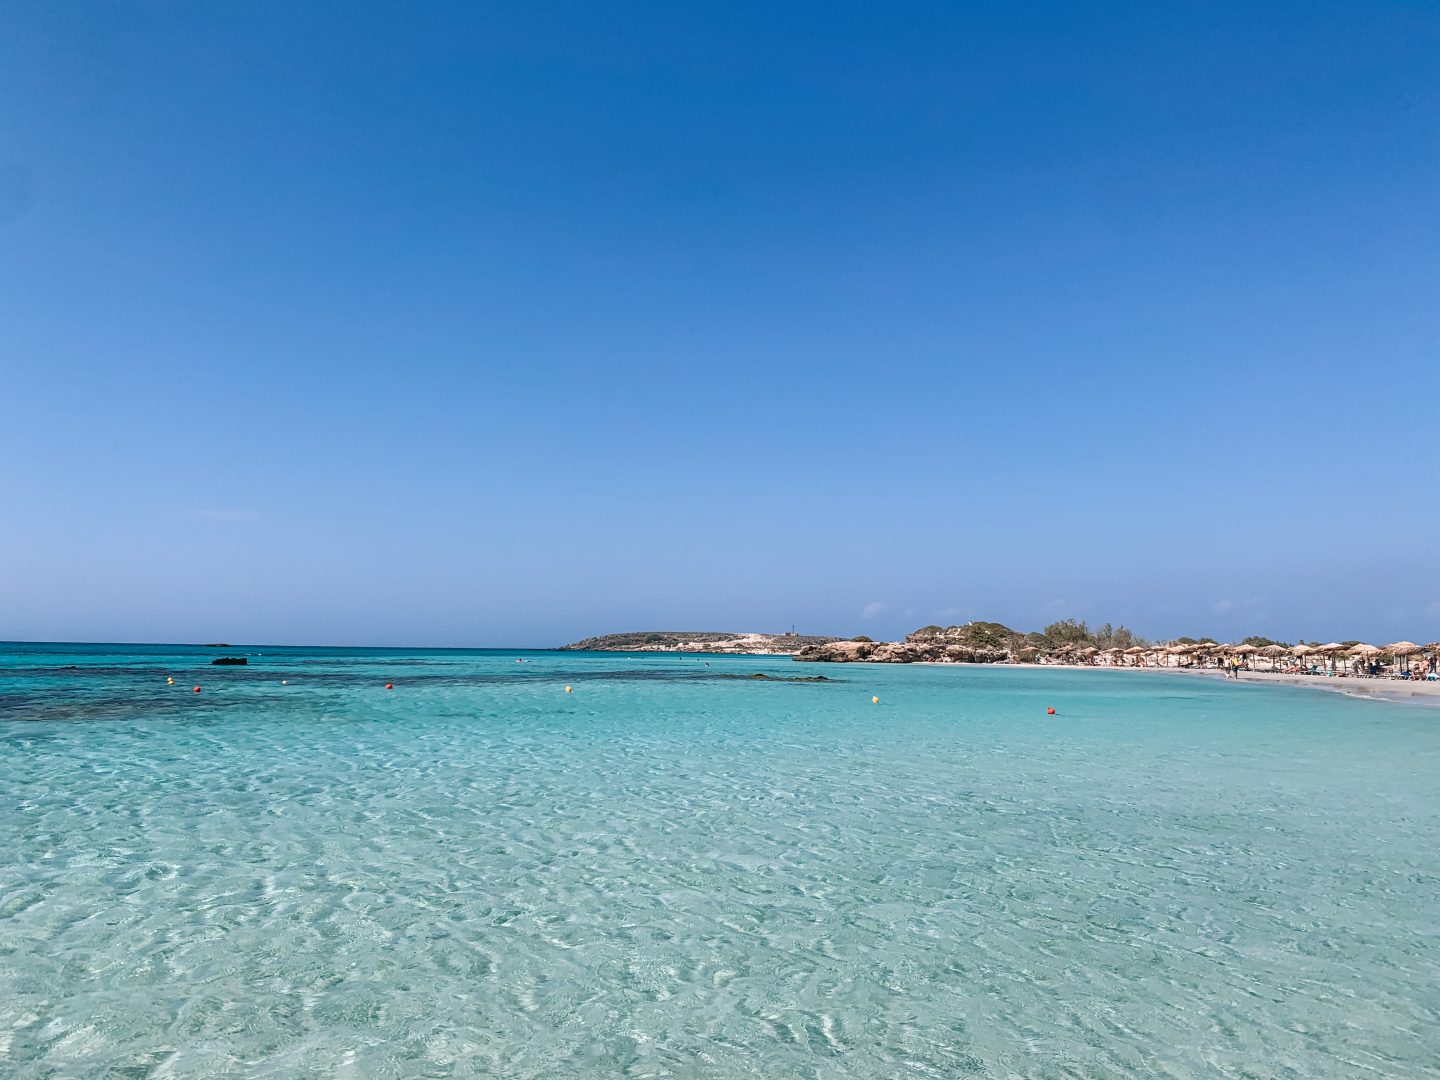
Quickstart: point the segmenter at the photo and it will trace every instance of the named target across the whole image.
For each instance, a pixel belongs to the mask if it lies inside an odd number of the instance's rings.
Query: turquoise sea
[[[1121,672],[798,664],[786,659],[617,654],[246,648],[247,668],[211,668],[214,650],[173,646],[0,646],[0,1076],[13,1077],[1440,1077],[1440,711],[1295,689]],[[828,676],[826,684],[753,680],[751,674]]]

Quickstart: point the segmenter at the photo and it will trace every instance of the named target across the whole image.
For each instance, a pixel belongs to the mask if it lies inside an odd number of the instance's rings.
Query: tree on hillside
[[[1005,649],[1018,647],[1024,636],[1003,624],[992,622],[971,621],[964,626],[957,635],[960,644],[977,649]]]
[[[1043,632],[1045,638],[1055,645],[1071,644],[1080,645],[1090,644],[1091,638],[1090,632],[1085,622],[1071,618],[1058,621],[1047,626]]]
[[[1126,649],[1140,643],[1138,637],[1124,625],[1114,626],[1107,622],[1094,632],[1092,639],[1093,644],[1102,649]]]

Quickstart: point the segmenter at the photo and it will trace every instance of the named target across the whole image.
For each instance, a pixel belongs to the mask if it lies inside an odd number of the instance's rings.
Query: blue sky
[[[1436,475],[1440,444],[1440,8],[1421,4],[851,4],[731,5],[7,4],[0,54],[0,638],[469,645],[552,644],[593,633],[640,628],[780,629],[895,636],[924,623],[994,618],[1028,630],[1063,616],[1124,622],[1148,636],[1440,638]]]

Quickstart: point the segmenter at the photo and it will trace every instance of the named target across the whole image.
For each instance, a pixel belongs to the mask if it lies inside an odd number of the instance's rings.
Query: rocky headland
[[[797,661],[820,662],[861,662],[909,663],[918,662],[996,663],[1017,660],[1027,647],[1024,635],[996,623],[972,623],[962,626],[941,627],[931,626],[920,629],[895,642],[876,642],[864,637],[809,646],[801,649],[793,656]]]
[[[934,662],[973,663],[1018,663],[1053,657],[1114,652],[1136,646],[1138,640],[1127,628],[1106,625],[1093,632],[1084,624],[1068,620],[1048,626],[1044,632],[1023,633],[999,623],[978,621],[944,627],[932,624],[910,633],[902,641],[876,642],[866,637],[807,646],[794,653],[794,660],[809,662],[871,662],[894,663]]]
[[[695,632],[647,631],[596,636],[560,648],[573,651],[690,652],[777,655],[794,655],[804,648],[822,646],[839,640],[828,636],[731,632]]]

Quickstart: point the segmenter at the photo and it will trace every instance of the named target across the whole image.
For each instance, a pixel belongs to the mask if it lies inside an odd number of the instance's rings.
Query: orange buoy
[[[385,683],[385,690],[393,690],[393,683]]]
[[[1046,712],[1050,715],[1055,715],[1056,711],[1054,707],[1049,707]]]
[[[193,693],[200,693],[202,688],[198,685],[193,687]]]
[[[572,693],[572,688],[570,685],[566,685],[564,689],[567,694]]]
[[[878,704],[880,699],[876,696],[872,696],[872,704]]]

